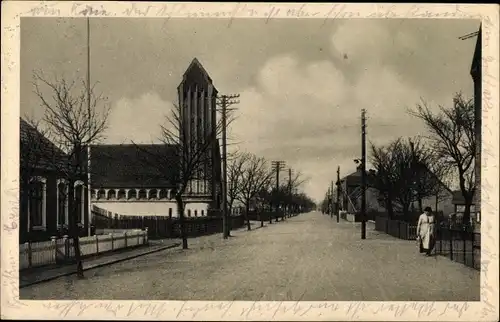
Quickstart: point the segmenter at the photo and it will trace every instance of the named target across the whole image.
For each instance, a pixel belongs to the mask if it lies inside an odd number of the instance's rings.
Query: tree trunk
[[[75,201],[75,196],[74,191],[75,183],[74,179],[69,181],[68,196],[68,209],[71,209],[71,213],[69,217],[70,221],[70,229],[71,233],[70,234],[73,240],[74,249],[77,272],[77,276],[80,278],[84,277],[83,265],[82,261],[81,256],[79,241],[79,232],[77,219],[76,215],[78,210],[77,207],[78,206]]]
[[[387,197],[386,200],[386,211],[387,209],[389,219],[391,219],[392,220],[394,216],[393,206],[392,205],[392,201],[390,197]]]
[[[423,213],[423,202],[422,197],[420,197],[418,198],[419,212],[422,213]]]
[[[231,233],[232,224],[231,226],[232,218],[231,214],[232,212],[232,202],[230,203],[228,203],[228,217],[226,223],[227,223],[227,227],[226,232],[228,237],[231,237]]]
[[[471,210],[472,202],[471,198],[466,198],[465,201],[465,206],[463,218],[463,222],[462,224],[467,228],[471,227],[470,226]]]
[[[251,229],[251,227],[248,214],[249,212],[249,204],[247,204],[246,206],[245,204],[246,210],[245,212],[246,216],[247,226],[247,230],[250,231]]]
[[[176,200],[178,212],[179,221],[180,231],[182,242],[182,248],[184,249],[188,249],[188,245],[185,227],[184,214],[184,204],[182,198],[182,196],[177,195],[175,198]]]

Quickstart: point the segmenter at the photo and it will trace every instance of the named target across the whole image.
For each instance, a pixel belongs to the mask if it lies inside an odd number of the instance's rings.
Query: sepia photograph
[[[337,19],[285,18],[147,17],[154,8],[130,6],[140,17],[37,15],[19,18],[19,112],[16,116],[19,130],[18,208],[19,300],[168,301],[269,301],[277,302],[328,301],[424,302],[417,310],[433,312],[432,302],[480,302],[483,294],[481,179],[482,143],[485,131],[482,123],[484,22],[480,19],[348,18]]]

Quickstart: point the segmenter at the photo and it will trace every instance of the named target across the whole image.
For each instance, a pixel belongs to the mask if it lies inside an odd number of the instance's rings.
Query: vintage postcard
[[[2,251],[2,318],[17,319],[196,320],[257,320],[498,321],[498,266],[499,14],[497,5],[245,3],[102,2],[49,2],[7,1],[2,3]]]

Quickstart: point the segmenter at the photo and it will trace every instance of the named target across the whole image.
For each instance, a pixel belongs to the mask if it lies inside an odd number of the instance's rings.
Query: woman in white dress
[[[423,214],[420,215],[417,226],[417,238],[419,242],[420,253],[424,253],[429,257],[434,246],[435,236],[435,218],[430,207],[426,207]]]

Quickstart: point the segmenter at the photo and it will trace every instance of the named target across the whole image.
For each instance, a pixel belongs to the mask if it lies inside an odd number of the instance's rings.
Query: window
[[[74,194],[75,194],[74,198],[75,202],[75,210],[76,222],[80,224],[83,224],[84,212],[84,206],[85,208],[84,199],[84,185],[82,181],[79,181],[75,182]]]
[[[172,208],[169,208],[169,217],[172,217]]]
[[[30,180],[29,194],[28,219],[28,225],[34,229],[46,229],[46,179],[41,177],[35,177]]]
[[[68,211],[68,186],[65,180],[59,178],[57,185],[57,226],[63,226],[69,224]]]
[[[108,193],[108,199],[116,199],[116,191],[114,190],[109,190]]]
[[[146,190],[141,189],[140,191],[139,189],[138,198],[139,199],[144,200],[142,199],[147,199],[147,194]]]
[[[201,216],[204,216],[204,210],[201,210]]]
[[[194,216],[197,217],[197,210],[194,211]]]
[[[126,199],[126,192],[123,190],[119,190],[117,195],[117,199],[120,200]]]
[[[137,191],[135,189],[131,189],[129,192],[129,198],[127,199],[137,199]]]
[[[188,209],[188,217],[191,217],[191,211],[192,210]]]

